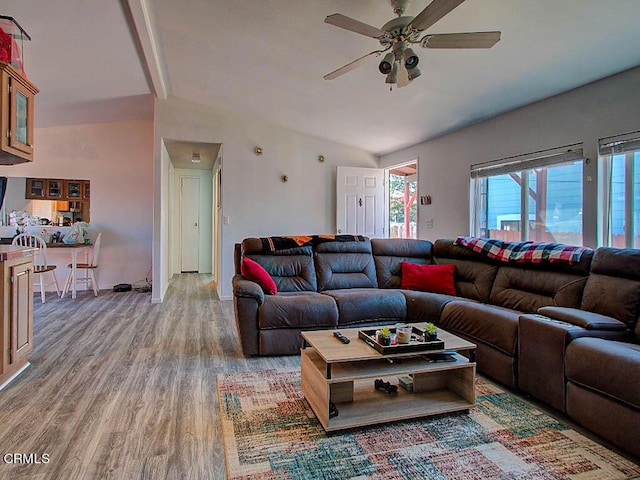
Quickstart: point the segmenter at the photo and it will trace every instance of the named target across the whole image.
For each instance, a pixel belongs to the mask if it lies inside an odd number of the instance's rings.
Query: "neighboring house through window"
[[[583,228],[582,216],[583,206],[583,152],[582,143],[471,166],[472,233],[476,236],[512,241],[526,241],[551,242],[581,245]]]

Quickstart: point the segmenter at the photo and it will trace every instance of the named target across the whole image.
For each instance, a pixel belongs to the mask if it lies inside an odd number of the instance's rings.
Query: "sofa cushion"
[[[329,242],[316,245],[315,262],[318,283],[318,291],[354,288],[377,288],[376,272],[371,249],[371,243],[369,239],[365,241],[353,242]]]
[[[454,275],[455,267],[453,264],[433,265],[421,265],[408,262],[402,262],[401,267],[402,274],[401,287],[403,289],[447,294],[455,297],[456,293],[454,283]]]
[[[354,288],[341,290],[327,290],[322,293],[330,298],[334,299],[339,311],[339,325],[342,326],[366,323],[392,323],[406,320],[406,303],[404,295],[398,290],[383,290],[375,288]]]
[[[261,265],[252,259],[246,257],[242,259],[241,268],[242,276],[258,284],[262,289],[265,294],[272,295],[277,294],[277,288],[273,279]]]
[[[308,291],[317,291],[317,283],[312,247],[308,246],[280,250],[273,252],[267,252],[263,250],[262,242],[257,238],[250,238],[243,240],[241,249],[244,258],[250,258],[261,265],[273,279],[279,292]]]
[[[456,299],[457,297],[445,294],[407,290],[400,290],[405,297],[407,309],[406,321],[411,323],[424,322],[429,322],[438,324],[440,319],[442,310],[446,304]]]
[[[570,343],[566,349],[565,368],[567,379],[571,382],[610,397],[634,407],[640,410],[640,345],[595,338],[579,338]]]
[[[541,306],[561,306],[579,308],[583,290],[587,280],[586,275],[568,273],[561,271],[557,271],[549,264],[547,269],[537,265],[500,265],[491,292],[490,303],[525,313],[536,313]]]
[[[456,291],[459,296],[471,299],[485,303],[488,303],[491,290],[498,268],[495,262],[470,250],[460,246],[453,244],[453,240],[447,239],[436,240],[433,248],[434,262],[437,264],[455,264],[455,269],[454,278]]]
[[[406,239],[371,239],[372,253],[373,253],[378,283],[379,288],[400,288],[401,282],[401,263],[405,261],[417,264],[427,264],[432,263],[432,243],[426,240]]]
[[[305,328],[312,329],[320,327],[328,328],[337,326],[338,310],[335,302],[332,297],[312,292],[289,292],[271,296],[266,296],[263,305],[259,308],[258,315],[259,329],[293,328]]]
[[[512,357],[516,356],[518,327],[520,312],[495,306],[461,300],[455,300],[446,304],[443,309],[440,324],[445,330],[449,330],[453,333],[464,333],[465,337],[477,341],[482,342],[495,348]]]
[[[591,267],[591,271],[585,287],[581,305],[581,309],[613,317],[623,322],[631,329],[635,328],[640,312],[640,250],[632,249],[598,248],[595,253]]]

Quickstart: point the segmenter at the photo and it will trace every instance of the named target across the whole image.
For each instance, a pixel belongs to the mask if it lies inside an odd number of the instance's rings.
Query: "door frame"
[[[201,221],[201,194],[200,190],[201,182],[201,176],[184,174],[179,176],[179,201],[178,205],[179,245],[179,273],[197,272],[200,273],[200,257],[201,241],[200,237]],[[184,195],[184,179],[195,180],[198,187],[198,197],[195,204],[197,211],[197,236],[197,249],[196,270],[184,270],[183,266],[183,257],[185,250],[183,243],[184,235]]]
[[[415,164],[416,170],[415,177],[416,175],[416,189],[417,199],[419,199],[420,184],[419,179],[419,158],[417,157],[411,160],[384,167],[385,177],[385,221],[386,223],[385,228],[387,232],[386,238],[390,238],[391,233],[390,222],[390,204],[389,185],[390,187],[389,179],[390,171],[399,168]],[[419,238],[420,213],[419,202],[416,202],[416,237]]]

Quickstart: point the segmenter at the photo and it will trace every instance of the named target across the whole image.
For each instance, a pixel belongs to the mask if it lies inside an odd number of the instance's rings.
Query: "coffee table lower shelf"
[[[475,402],[475,365],[462,355],[456,355],[456,361],[448,363],[432,363],[412,359],[404,363],[377,362],[378,369],[365,362],[347,362],[336,366],[341,373],[327,379],[327,365],[312,347],[301,350],[301,387],[305,397],[325,430],[331,431],[471,409]],[[380,378],[397,386],[398,375],[413,375],[414,391],[410,392],[399,387],[397,393],[389,394],[376,390],[374,386],[375,379]],[[338,409],[339,415],[329,419],[329,404],[330,400]]]

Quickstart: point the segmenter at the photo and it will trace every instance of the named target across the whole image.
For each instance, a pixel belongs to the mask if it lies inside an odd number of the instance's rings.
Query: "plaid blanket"
[[[317,245],[321,243],[333,241],[343,242],[354,241],[364,241],[366,238],[360,235],[308,235],[304,236],[278,236],[264,237],[260,238],[264,252],[270,252],[309,245]]]
[[[472,237],[468,237],[458,236],[453,244],[459,245],[494,259],[504,262],[557,263],[574,264],[580,261],[582,254],[591,249],[584,247],[564,245],[555,243],[527,242],[505,242],[500,240]]]

